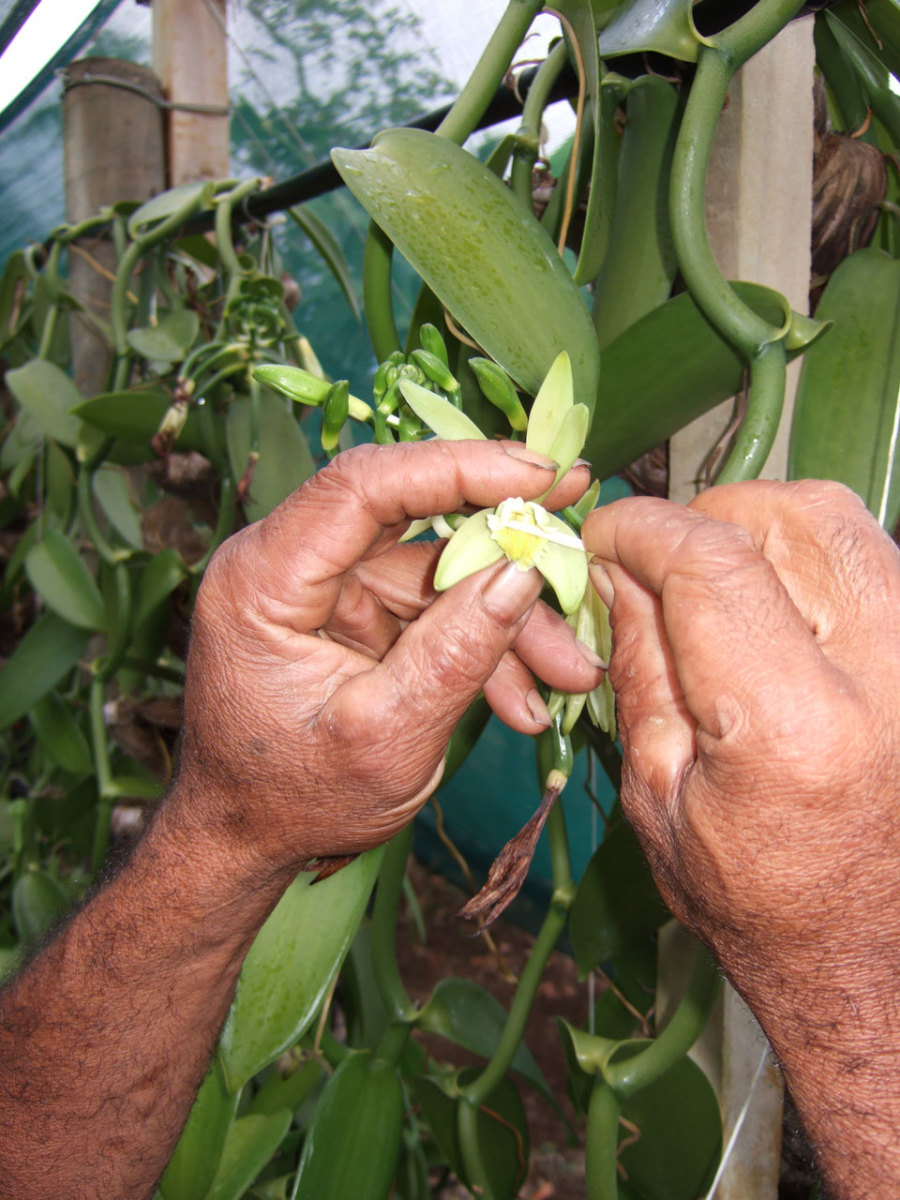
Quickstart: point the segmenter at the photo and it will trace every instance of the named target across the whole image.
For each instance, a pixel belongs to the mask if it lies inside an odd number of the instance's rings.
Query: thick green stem
[[[513,163],[510,182],[513,191],[526,206],[528,210],[532,211],[532,173],[540,148],[540,134],[543,115],[554,85],[569,57],[565,42],[561,40],[550,52],[538,70],[529,89],[523,109],[522,120],[516,135]]]
[[[458,1130],[460,1149],[468,1178],[469,1186],[481,1200],[494,1200],[494,1194],[490,1186],[489,1179],[481,1149],[478,1133],[479,1107],[463,1100],[458,1104]]]
[[[412,837],[412,826],[408,826],[389,842],[385,849],[380,871],[373,910],[371,937],[373,971],[380,998],[393,1022],[408,1023],[415,1018],[415,1008],[403,985],[397,962],[395,941],[398,910]]]
[[[242,265],[234,246],[233,237],[233,215],[235,206],[259,188],[260,182],[257,178],[244,182],[225,194],[216,198],[215,227],[216,247],[225,272],[232,276],[241,276],[248,273]]]
[[[524,39],[532,22],[542,8],[541,0],[511,0],[506,9],[471,75],[453,106],[436,131],[440,135],[462,145],[475,129],[505,77],[517,49]]]
[[[109,843],[113,788],[108,744],[103,710],[105,697],[105,688],[103,680],[96,676],[91,682],[90,693],[90,729],[98,799],[96,811],[92,856],[92,869],[95,874],[101,867],[105,859]]]
[[[705,948],[699,945],[688,986],[676,1011],[662,1032],[651,1044],[632,1057],[608,1063],[603,1070],[603,1078],[619,1099],[623,1101],[654,1083],[685,1056],[704,1029],[721,992],[721,979],[715,964]]]
[[[715,480],[720,484],[758,477],[766,461],[777,433],[783,406],[786,380],[786,354],[783,342],[779,341],[763,346],[751,362],[745,414],[731,454]]]
[[[391,283],[393,244],[381,228],[372,221],[369,226],[365,247],[363,269],[363,302],[366,323],[376,360],[381,363],[396,351],[401,350],[401,343],[394,316]]]
[[[113,572],[116,594],[115,627],[110,637],[107,655],[97,663],[97,675],[102,683],[108,682],[122,664],[130,640],[132,617],[132,593],[129,569],[125,562],[119,561],[115,566]]]
[[[400,1021],[389,1024],[381,1037],[375,1050],[375,1058],[388,1063],[393,1066],[397,1065],[410,1036],[412,1026],[407,1021]]]
[[[59,275],[59,267],[62,244],[59,240],[54,240],[45,270],[45,276],[50,285],[53,300],[46,312],[42,329],[38,356],[41,360],[49,358],[58,321],[60,308],[59,293],[61,286]]]
[[[586,1174],[586,1200],[617,1200],[618,1193],[617,1157],[619,1120],[621,1109],[620,1104],[612,1089],[598,1076],[593,1085],[587,1118],[585,1158]]]

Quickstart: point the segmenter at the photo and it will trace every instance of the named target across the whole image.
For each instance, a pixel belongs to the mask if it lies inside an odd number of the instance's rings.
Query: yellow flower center
[[[536,566],[546,551],[548,539],[545,532],[547,513],[540,505],[533,502],[525,502],[520,498],[511,498],[502,502],[487,519],[492,538],[503,551],[507,558],[524,571]]]

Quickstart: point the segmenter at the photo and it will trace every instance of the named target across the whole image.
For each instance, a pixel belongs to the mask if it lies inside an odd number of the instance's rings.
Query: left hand
[[[433,441],[425,444],[358,448],[341,455],[265,519],[229,539],[213,558],[198,596],[188,664],[183,752],[177,786],[166,803],[167,817],[187,821],[194,836],[203,831],[230,854],[255,857],[268,868],[295,871],[308,858],[349,855],[387,840],[410,820],[438,784],[450,735],[466,708],[482,689],[497,713],[513,727],[532,735],[547,726],[546,710],[530,675],[533,668],[552,686],[582,692],[599,684],[603,672],[561,618],[537,602],[542,578],[504,562],[473,576],[438,597],[430,584],[439,548],[432,543],[396,544],[412,518],[493,505],[511,494],[533,499],[545,490],[554,465],[515,443]],[[588,469],[579,465],[556,489],[551,505],[572,503],[590,482]]]

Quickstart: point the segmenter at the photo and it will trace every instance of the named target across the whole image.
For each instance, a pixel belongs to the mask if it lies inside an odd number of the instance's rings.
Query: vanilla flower
[[[482,510],[462,520],[453,530],[437,566],[434,583],[437,590],[445,590],[467,576],[506,557],[522,570],[537,568],[556,593],[563,611],[570,615],[578,609],[588,584],[587,556],[580,538],[566,522],[546,510],[539,502],[552,488],[552,484],[537,502],[510,497],[495,508]],[[583,447],[590,422],[587,406],[574,403],[572,373],[569,357],[564,351],[554,361],[534,401],[526,430],[526,447],[552,459],[558,466],[554,484],[569,471]],[[453,405],[414,383],[403,381],[399,386],[408,405],[438,437],[452,440],[485,438],[476,425]],[[443,532],[447,523],[439,518],[435,524]]]

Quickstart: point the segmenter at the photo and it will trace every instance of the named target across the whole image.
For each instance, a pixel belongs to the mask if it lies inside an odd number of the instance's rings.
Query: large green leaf
[[[56,364],[40,359],[35,359],[7,373],[5,379],[22,411],[28,415],[30,428],[40,437],[45,437],[72,448],[77,444],[80,424],[72,410],[82,402],[82,396],[69,376]]]
[[[111,466],[106,466],[97,471],[94,475],[92,483],[94,493],[103,511],[111,524],[122,537],[128,545],[138,550],[143,549],[140,514],[133,500],[128,475],[124,470]]]
[[[108,622],[101,594],[84,561],[70,541],[59,531],[51,530],[29,551],[25,561],[25,569],[31,583],[48,607],[72,625],[92,631],[104,631]]]
[[[229,1090],[234,1091],[299,1039],[315,1015],[349,947],[372,890],[381,857],[381,848],[365,853],[338,873],[312,886],[313,875],[304,872],[290,886],[256,938],[244,962],[234,1001],[218,1048]]]
[[[334,150],[333,159],[348,187],[437,296],[480,345],[527,391],[534,394],[561,349],[571,356],[577,399],[592,407],[598,383],[598,350],[586,305],[547,233],[495,174],[450,140],[418,130],[398,129],[380,134],[369,151]]]
[[[607,834],[588,864],[579,884],[570,917],[570,934],[580,973],[585,976],[598,965],[614,955],[630,948],[658,928],[667,918],[668,912],[659,895],[634,833],[626,821],[619,821]]]
[[[52,613],[46,613],[35,623],[18,644],[0,672],[0,730],[4,729],[29,711],[78,661],[86,647],[89,635],[86,631],[74,627]]]
[[[132,212],[128,219],[128,229],[129,237],[135,240],[146,234],[155,226],[180,211],[189,210],[193,207],[209,206],[214,188],[213,183],[203,182],[191,182],[174,187],[151,198]]]
[[[858,0],[841,0],[829,10],[855,34],[862,44],[882,62],[895,77],[900,76],[900,7],[895,0],[866,0],[865,9],[861,8]]]
[[[92,773],[94,767],[87,739],[78,724],[70,704],[65,702],[56,692],[50,691],[29,710],[29,718],[41,745],[63,769],[76,776],[84,776]]]
[[[439,981],[428,1001],[419,1012],[417,1019],[418,1027],[429,1032],[439,1034],[452,1042],[486,1058],[491,1058],[506,1023],[507,1013],[498,1000],[473,980],[446,978]],[[522,1041],[517,1048],[511,1066],[548,1098],[553,1099],[547,1081],[528,1047]]]
[[[601,383],[595,413],[584,452],[598,478],[608,478],[722,400],[737,393],[743,385],[744,362],[708,322],[686,292],[658,307],[626,330],[603,351]],[[740,298],[766,319],[780,326],[785,320],[779,293],[758,285],[738,282],[732,285]],[[822,331],[794,314],[786,343],[794,354]]]
[[[172,396],[161,386],[151,386],[118,393],[103,393],[77,405],[76,414],[90,426],[109,436],[131,443],[139,443],[148,447],[172,403]],[[190,407],[184,427],[174,443],[177,450],[203,450],[204,442],[200,428],[199,415],[195,407]]]
[[[639,1136],[621,1152],[620,1161],[630,1187],[643,1200],[694,1200],[705,1195],[717,1166],[721,1150],[722,1129],[718,1103],[714,1090],[702,1070],[690,1058],[685,1058],[654,1084],[628,1100],[623,1107],[622,1117],[637,1129]]]
[[[292,1200],[387,1200],[399,1152],[404,1110],[403,1094],[399,1078],[392,1065],[374,1058],[369,1051],[351,1053],[340,1065],[323,1090],[307,1133]]]
[[[237,1119],[230,1128],[218,1169],[205,1200],[237,1200],[245,1195],[255,1179],[273,1156],[290,1128],[293,1113],[286,1109],[270,1114],[251,1113]]]
[[[159,1191],[164,1200],[205,1200],[217,1171],[236,1110],[238,1097],[227,1092],[218,1059],[214,1059],[196,1098],[185,1126],[159,1187]]]
[[[178,309],[166,313],[153,325],[129,331],[127,335],[128,342],[132,349],[147,360],[173,363],[180,362],[185,358],[199,331],[199,316],[191,309]]]
[[[833,274],[819,306],[818,315],[835,321],[829,335],[808,351],[801,372],[792,427],[789,455],[790,478],[827,478],[841,481],[856,491],[886,528],[892,529],[900,516],[900,475],[898,455],[900,417],[900,262],[877,250],[867,248],[845,259]]]
[[[188,576],[188,569],[177,550],[172,547],[167,547],[154,556],[142,572],[136,599],[134,613],[134,627],[137,632],[147,622],[168,599],[171,594]]]
[[[250,522],[261,519],[313,474],[315,467],[307,441],[291,409],[284,398],[264,389],[259,397],[258,426],[258,460],[253,467],[248,496],[244,499],[244,508]],[[236,395],[229,403],[227,419],[227,442],[232,469],[237,479],[243,478],[248,465],[252,439],[252,402],[248,396]]]

